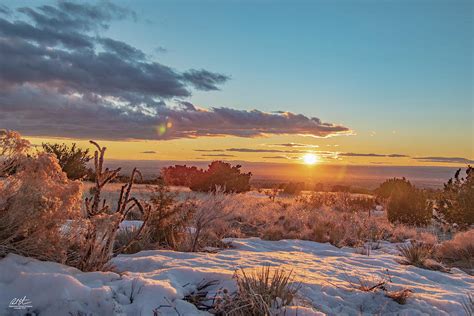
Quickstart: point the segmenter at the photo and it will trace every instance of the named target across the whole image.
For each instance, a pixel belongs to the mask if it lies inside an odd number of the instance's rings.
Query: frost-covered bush
[[[26,158],[26,153],[30,147],[30,143],[28,141],[21,138],[20,134],[14,131],[6,130],[0,130],[0,177],[8,176],[14,173],[18,165],[22,159]]]
[[[55,157],[48,154],[42,153],[35,157],[19,156],[23,151],[9,157],[17,160],[15,167],[17,171],[5,179],[4,183],[0,187],[0,256],[4,256],[10,252],[46,260],[65,262],[68,256],[67,250],[71,241],[72,226],[66,226],[66,221],[80,217],[82,183],[69,180],[62,171]],[[1,152],[8,152],[7,148],[3,147]],[[4,142],[2,146],[10,146]]]

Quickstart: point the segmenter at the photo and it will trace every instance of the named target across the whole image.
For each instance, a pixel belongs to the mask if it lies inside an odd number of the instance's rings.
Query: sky
[[[74,142],[87,147],[87,139],[96,139],[108,147],[108,156],[115,159],[206,160],[222,159],[262,162],[301,163],[304,153],[313,152],[321,163],[337,164],[398,165],[465,165],[474,162],[474,107],[473,80],[474,2],[470,1],[252,1],[125,1],[105,2],[1,1],[0,14],[0,127],[18,130],[36,144],[43,142]]]

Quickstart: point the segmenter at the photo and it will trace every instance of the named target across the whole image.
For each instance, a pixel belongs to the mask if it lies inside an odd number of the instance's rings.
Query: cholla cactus
[[[131,192],[136,175],[141,176],[137,169],[133,169],[129,182],[122,186],[118,202],[115,211],[111,211],[109,206],[101,196],[102,189],[119,175],[120,169],[110,170],[107,168],[103,169],[105,147],[100,147],[96,142],[90,141],[97,149],[94,155],[95,179],[95,186],[93,192],[93,196],[85,199],[85,225],[87,228],[82,241],[79,247],[78,262],[72,264],[84,271],[90,271],[101,270],[107,267],[108,262],[114,254],[114,245],[117,232],[121,222],[125,220],[127,216],[134,207],[138,208],[143,215],[143,223],[133,239],[127,244],[115,250],[115,253],[119,253],[125,250],[141,237],[146,227],[150,212],[150,205],[143,206],[136,198],[131,196]]]

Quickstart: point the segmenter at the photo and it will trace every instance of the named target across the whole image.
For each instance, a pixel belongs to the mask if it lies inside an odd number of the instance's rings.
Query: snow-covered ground
[[[161,250],[145,251],[132,255],[122,255],[112,260],[117,272],[104,272],[84,273],[66,266],[49,262],[43,262],[11,254],[0,261],[0,315],[15,315],[31,313],[37,315],[153,315],[153,310],[159,311],[158,315],[204,315],[191,304],[181,299],[202,281],[218,280],[219,284],[213,287],[214,292],[222,287],[234,291],[233,272],[239,268],[253,268],[264,265],[282,266],[295,272],[297,282],[301,282],[299,308],[294,308],[285,315],[309,315],[313,314],[346,315],[376,314],[391,315],[464,315],[461,303],[466,293],[474,293],[474,278],[457,269],[448,274],[399,264],[394,244],[381,243],[381,249],[372,251],[371,256],[360,255],[352,248],[339,249],[331,245],[299,240],[265,241],[255,238],[229,240],[235,248],[224,250],[217,253],[185,253]],[[380,276],[390,281],[387,286],[389,290],[410,289],[414,292],[405,305],[401,305],[384,296],[382,292],[363,292],[354,288],[359,279],[375,282]],[[14,298],[26,297],[27,309],[16,309],[8,306]]]

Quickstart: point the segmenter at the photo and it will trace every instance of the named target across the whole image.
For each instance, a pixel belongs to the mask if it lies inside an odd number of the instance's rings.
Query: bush
[[[474,229],[465,232],[457,233],[452,240],[446,241],[441,244],[436,250],[436,257],[443,262],[451,266],[454,266],[463,269],[472,274],[474,273]]]
[[[423,191],[413,186],[407,181],[402,185],[397,186],[391,194],[387,206],[387,216],[390,222],[395,223],[402,223],[412,225],[424,225],[428,224],[432,217],[432,207],[430,203],[429,204]]]
[[[241,173],[241,165],[231,166],[231,164],[220,161],[214,161],[209,165],[208,170],[203,172],[202,176],[198,176],[194,178],[190,187],[193,191],[210,192],[215,192],[219,187],[225,193],[236,193],[245,192],[250,190],[250,183],[251,173]]]
[[[171,166],[161,169],[161,175],[167,185],[183,186],[190,187],[192,184],[194,179],[198,177],[202,177],[204,172],[203,170],[196,167],[188,167],[185,165],[174,165],[176,166]]]
[[[433,250],[433,245],[415,241],[413,241],[409,244],[404,244],[397,247],[403,259],[401,263],[415,266],[419,267],[424,268],[426,260],[430,258]]]
[[[375,193],[377,197],[385,200],[389,199],[394,192],[407,191],[412,189],[412,186],[410,182],[404,178],[398,179],[400,178],[394,178],[384,181],[375,191]]]
[[[90,172],[86,164],[93,158],[89,154],[89,149],[84,149],[78,148],[74,142],[70,147],[65,144],[57,144],[43,143],[42,146],[43,150],[47,153],[52,154],[56,157],[62,169],[67,175],[68,178],[73,180],[82,179],[86,177]]]
[[[436,201],[437,211],[448,223],[456,223],[462,226],[468,226],[474,224],[474,168],[468,166],[465,178],[460,177],[461,169],[458,169],[455,174],[454,178],[452,178],[444,185],[444,189],[440,196]]]
[[[15,173],[18,165],[22,159],[26,158],[26,153],[30,147],[30,143],[28,141],[21,138],[20,134],[14,131],[4,130],[0,130],[0,177],[8,176]]]
[[[291,195],[297,195],[301,193],[301,192],[305,187],[305,183],[301,182],[291,182],[284,185],[282,193],[284,194]]]
[[[55,157],[44,152],[35,157],[28,157],[21,155],[25,152],[16,150],[18,144],[24,144],[18,134],[13,135],[15,139],[0,144],[0,153],[12,153],[9,157],[15,161],[16,172],[8,177],[0,186],[0,258],[9,253],[14,253],[39,259],[65,263],[69,255],[67,251],[72,242],[74,229],[71,223],[67,224],[67,220],[74,219],[80,217],[80,204],[82,192],[82,186],[80,182],[68,180],[66,176],[62,171]]]
[[[164,183],[160,182],[158,186],[154,188],[149,202],[151,209],[147,232],[144,238],[150,244],[155,246],[176,249],[180,248],[192,219],[194,209],[192,203],[188,201],[177,203],[175,199],[175,194],[171,193]]]
[[[220,161],[214,161],[209,165],[207,170],[198,169],[195,167],[189,167],[177,165],[165,168],[162,169],[162,175],[167,185],[179,185],[188,186],[192,191],[207,192],[214,192],[219,189],[226,193],[236,193],[245,192],[250,190],[250,183],[251,173],[242,173],[240,169],[241,165],[232,166],[231,164]]]

